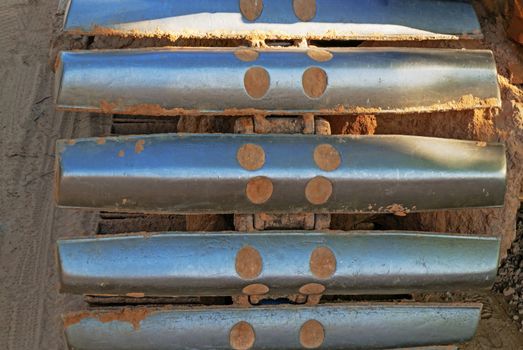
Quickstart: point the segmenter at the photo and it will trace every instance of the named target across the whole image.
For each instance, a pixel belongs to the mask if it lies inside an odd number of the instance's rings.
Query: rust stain
[[[314,48],[315,49],[309,49],[307,52],[307,56],[312,59],[318,62],[324,62],[329,61],[333,58],[333,54],[327,50]]]
[[[251,62],[257,60],[259,56],[258,52],[252,49],[239,49],[234,52],[234,55],[240,60],[246,62]]]
[[[139,330],[141,321],[147,318],[151,311],[146,308],[124,308],[117,311],[107,312],[87,312],[87,311],[70,314],[64,317],[64,327],[67,328],[78,323],[87,318],[92,318],[104,323],[115,321],[132,323],[134,330]]]
[[[329,180],[324,177],[318,176],[309,181],[306,186],[305,191],[305,195],[307,199],[311,204],[318,205],[324,204],[328,201],[332,194],[333,190],[332,184]]]
[[[96,142],[97,144],[102,145],[106,143],[106,139],[103,137],[101,137],[97,139]]]
[[[307,21],[311,21],[316,15],[316,0],[293,0],[293,7],[296,17],[305,22]]]
[[[299,293],[306,295],[319,295],[323,293],[326,289],[323,285],[316,283],[311,283],[304,285],[299,289]]]
[[[235,350],[245,350],[250,349],[254,345],[255,341],[255,333],[253,327],[248,323],[244,321],[240,321],[233,326],[229,334],[230,347]]]
[[[328,80],[327,73],[322,69],[318,67],[311,67],[306,70],[303,74],[302,79],[302,83],[303,89],[306,95],[310,98],[319,98],[324,94],[328,84]]]
[[[341,164],[341,157],[339,153],[335,147],[329,144],[321,144],[316,147],[314,151],[313,157],[316,164],[319,168],[325,171],[333,171],[337,169]]]
[[[141,139],[142,140],[138,140],[135,145],[135,149],[134,149],[136,154],[140,154],[144,149],[145,140]]]
[[[246,72],[244,76],[244,85],[245,89],[250,97],[254,99],[258,99],[262,98],[266,94],[269,89],[270,85],[270,78],[269,74],[265,68],[259,67],[250,67]]]
[[[299,335],[300,343],[304,348],[310,349],[314,349],[319,348],[323,344],[325,337],[325,332],[324,328],[322,324],[316,320],[309,320],[302,325]]]
[[[244,169],[252,171],[262,168],[265,163],[265,153],[262,147],[258,145],[254,144],[243,144],[238,150],[237,155],[237,159],[239,163]]]
[[[251,21],[255,21],[261,14],[263,10],[263,0],[241,0],[239,1],[240,5],[240,10],[242,14],[247,20]]]
[[[337,264],[336,258],[332,250],[327,247],[317,247],[312,253],[310,257],[309,267],[311,271],[314,276],[320,279],[326,279],[331,277],[335,273]]]
[[[271,198],[273,191],[273,186],[272,182],[269,178],[260,176],[261,177],[256,177],[252,179],[247,183],[246,190],[246,196],[252,203],[257,204],[262,204],[266,202]]]
[[[258,277],[261,273],[263,269],[263,261],[261,256],[257,249],[253,247],[249,246],[245,246],[239,250],[236,256],[235,263],[235,268],[238,275],[243,279],[254,279]]]
[[[269,287],[263,284],[252,284],[247,286],[242,289],[242,293],[248,295],[264,295],[268,293],[270,289],[269,288]]]
[[[118,153],[118,157],[120,157],[120,158],[125,156],[125,151],[124,150],[120,150]]]

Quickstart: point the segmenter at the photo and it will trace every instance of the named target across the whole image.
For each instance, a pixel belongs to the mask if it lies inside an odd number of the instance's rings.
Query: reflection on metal
[[[403,216],[410,212],[434,209],[501,206],[504,200],[506,169],[504,145],[410,136],[342,136],[272,135],[188,135],[164,134],[160,135],[83,139],[59,141],[57,147],[56,189],[58,204],[62,206],[99,208],[120,211],[192,213],[250,213],[257,212],[280,213],[304,212],[325,213],[331,212],[390,213]]]
[[[313,113],[322,114],[371,113],[462,110],[500,106],[500,95],[495,64],[492,53],[484,50],[459,50],[391,48],[313,49],[258,50],[246,49],[160,49],[80,51],[61,53],[57,72],[56,101],[59,109],[147,115],[213,114],[230,115],[250,115],[254,113],[291,114]]]
[[[473,8],[467,1],[428,0],[396,0],[392,1],[376,0],[315,0],[311,1],[251,0],[202,0],[180,1],[146,0],[71,0],[63,27],[65,31],[77,34],[160,36],[203,38],[291,39],[300,38],[333,40],[338,39],[367,40],[425,40],[436,39],[481,38],[481,29]]]
[[[463,342],[472,338],[479,322],[481,305],[475,304],[413,304],[385,304],[324,305],[316,307],[285,307],[181,309],[120,309],[103,312],[87,312],[69,315],[64,318],[66,338],[70,347],[79,350],[98,350],[219,349],[297,349],[310,348],[335,349],[378,349],[449,344]]]
[[[243,294],[256,295],[264,294],[285,295],[298,293],[342,295],[353,294],[398,294],[416,292],[458,290],[490,287],[495,278],[498,264],[499,241],[496,237],[457,236],[422,233],[381,232],[321,233],[308,231],[282,232],[266,231],[262,233],[170,233],[142,236],[121,236],[106,238],[58,241],[58,247],[62,292],[83,294],[108,294],[123,295],[131,293],[153,296],[227,296]]]

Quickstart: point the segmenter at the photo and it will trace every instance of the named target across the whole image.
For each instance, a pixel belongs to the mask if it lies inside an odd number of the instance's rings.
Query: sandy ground
[[[103,124],[96,117],[81,115],[71,115],[53,112],[52,97],[53,74],[48,63],[50,42],[57,6],[57,1],[25,0],[3,0],[0,4],[0,181],[0,284],[0,349],[65,349],[60,320],[60,315],[64,309],[80,307],[81,299],[59,294],[54,256],[54,243],[57,237],[65,237],[95,231],[96,221],[94,214],[55,209],[52,197],[52,188],[55,140],[62,137],[98,135]]]
[[[0,7],[0,209],[0,349],[65,349],[60,316],[65,310],[75,310],[84,306],[81,297],[67,296],[58,293],[58,280],[55,262],[54,245],[57,238],[94,234],[99,220],[97,213],[59,209],[55,207],[52,196],[54,152],[55,139],[107,135],[110,127],[111,117],[103,116],[54,112],[52,97],[53,74],[49,59],[50,45],[59,1],[27,0],[2,0]],[[479,334],[473,342],[463,347],[467,349],[521,349],[523,345],[522,337],[507,315],[505,302],[498,295],[491,295],[489,303],[492,313],[481,322]]]

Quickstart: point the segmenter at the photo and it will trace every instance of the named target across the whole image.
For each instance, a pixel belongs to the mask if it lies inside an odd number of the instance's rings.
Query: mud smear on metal
[[[323,177],[318,176],[308,182],[305,189],[305,195],[308,201],[312,204],[317,205],[321,205],[326,203],[332,195],[333,189],[332,183],[327,179]]]
[[[269,178],[260,176],[252,179],[249,181],[246,187],[246,196],[252,203],[257,204],[262,204],[267,202],[271,198],[273,191],[273,186],[272,182]]]
[[[270,78],[269,74],[265,68],[259,67],[253,67],[248,69],[244,76],[244,85],[245,89],[250,97],[254,99],[258,99],[262,98],[266,94],[269,89],[270,85]]]
[[[222,111],[211,111],[177,108],[169,109],[156,104],[119,105],[118,103],[105,101],[100,101],[100,108],[74,107],[57,106],[57,110],[111,114],[145,115],[158,116],[195,116],[208,115],[231,116],[269,115],[273,114],[286,115],[299,115],[311,113],[309,111],[305,112],[295,111],[290,112],[285,110],[267,110],[252,108],[229,108]],[[320,109],[313,113],[319,115],[367,114],[393,113],[397,114],[420,113],[469,110],[479,108],[501,108],[500,100],[494,98],[482,99],[471,95],[467,95],[460,98],[460,100],[426,106],[416,106],[401,108],[394,108],[390,109],[358,106],[350,107],[339,105],[331,109]],[[311,90],[315,83],[311,82]]]
[[[310,269],[313,275],[318,278],[322,279],[326,279],[332,277],[336,271],[337,263],[336,258],[334,254],[329,248],[325,247],[319,247],[314,250],[311,255],[310,260]]]
[[[318,62],[325,62],[329,61],[333,58],[333,54],[327,50],[321,49],[309,49],[307,52],[307,56],[312,59]]]
[[[245,18],[250,21],[255,21],[261,14],[263,10],[264,4],[263,5],[263,0],[240,0],[240,11]]]
[[[341,157],[339,153],[336,148],[331,145],[327,144],[323,144],[316,147],[314,151],[313,157],[316,164],[319,168],[325,171],[333,171],[337,169],[341,164]]]
[[[302,346],[308,349],[312,349],[319,348],[323,344],[325,337],[325,331],[323,325],[319,322],[315,320],[310,320],[305,322],[301,328],[299,333],[300,343]]]
[[[272,30],[254,30],[237,32],[222,30],[208,31],[186,30],[175,32],[165,31],[158,29],[154,31],[144,32],[133,29],[124,30],[120,30],[99,25],[93,25],[88,30],[76,29],[68,29],[66,32],[71,35],[114,36],[137,39],[147,38],[164,39],[172,41],[176,41],[180,39],[227,40],[247,40],[253,42],[262,42],[267,39],[278,40],[285,40],[302,39],[304,35],[290,34],[284,31]],[[328,30],[320,34],[308,33],[305,37],[309,40],[323,40],[327,41],[331,40],[394,41],[409,41],[432,40],[436,41],[451,40],[479,40],[483,39],[483,34],[479,31],[472,33],[462,34],[458,35],[454,34],[436,34],[430,33],[408,34],[393,34],[373,33],[363,34],[354,32],[350,33],[340,33],[335,30]]]
[[[143,298],[145,297],[145,293],[140,293],[134,292],[136,293],[126,293],[127,298],[128,297],[135,298]]]
[[[323,293],[326,289],[323,285],[316,283],[310,283],[301,287],[299,290],[300,293],[306,295],[319,295]]]
[[[263,284],[254,284],[246,286],[242,289],[242,293],[248,295],[264,295],[268,293],[270,289],[269,288],[269,287]]]
[[[302,79],[302,83],[303,89],[306,95],[310,98],[320,98],[324,93],[327,88],[328,82],[328,77],[326,72],[322,69],[318,67],[311,67],[306,70],[303,74]]]
[[[229,337],[231,347],[235,350],[245,350],[250,349],[254,345],[255,341],[255,333],[253,328],[248,322],[242,321],[233,326],[230,332]]]
[[[260,53],[256,51],[251,49],[239,49],[235,51],[234,50],[234,55],[240,60],[246,62],[252,62],[258,59]]]
[[[306,22],[307,21],[311,21],[316,15],[316,0],[293,0],[293,7],[295,15],[302,21]]]
[[[386,211],[397,216],[403,217],[407,215],[411,210],[407,208],[400,204],[393,204],[391,205],[386,207]]]
[[[257,249],[250,246],[245,246],[239,250],[236,256],[235,262],[235,266],[237,274],[243,279],[252,279],[256,278],[261,274],[263,267],[263,261],[261,256]]]
[[[239,163],[244,169],[252,171],[262,168],[265,163],[265,153],[262,147],[254,144],[246,144],[241,146],[237,153],[237,159]]]
[[[81,312],[70,314],[64,316],[64,327],[67,328],[76,324],[87,318],[92,318],[104,323],[115,321],[126,322],[132,324],[134,330],[139,330],[141,321],[147,318],[151,311],[151,309],[145,308],[138,308],[134,309],[130,308],[124,308],[117,311],[109,312]]]
[[[139,154],[143,152],[144,148],[145,140],[138,140],[135,145],[135,149],[134,149],[136,154]]]

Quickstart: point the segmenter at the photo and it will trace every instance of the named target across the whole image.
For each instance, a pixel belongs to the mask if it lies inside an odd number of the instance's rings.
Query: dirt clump
[[[510,305],[509,309],[513,320],[523,332],[523,211],[520,211],[518,215],[518,222],[517,235],[515,240],[511,245],[508,256],[499,269],[497,279],[494,288],[495,291],[502,293],[505,299]]]

